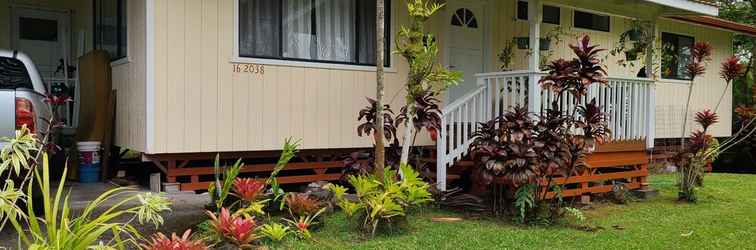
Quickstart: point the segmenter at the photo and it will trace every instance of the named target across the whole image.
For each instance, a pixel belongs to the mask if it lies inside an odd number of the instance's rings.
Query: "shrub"
[[[270,223],[264,225],[260,227],[259,232],[260,230],[260,235],[273,241],[277,242],[282,240],[291,233],[290,227],[277,223]]]
[[[308,194],[300,193],[289,193],[285,199],[285,203],[288,208],[290,213],[292,217],[297,217],[313,215],[319,211],[323,206],[320,201],[310,197]]]
[[[405,216],[408,209],[414,208],[430,201],[432,196],[428,191],[429,186],[420,178],[418,173],[409,165],[403,165],[399,168],[402,178],[398,178],[395,170],[385,169],[381,180],[373,175],[349,176],[349,182],[355,189],[357,196],[357,201],[352,201],[346,198],[346,188],[336,185],[330,186],[337,200],[337,204],[345,213],[349,217],[362,222],[360,229],[373,237],[379,225],[383,223],[392,223],[394,218]]]
[[[531,113],[524,107],[515,107],[490,121],[480,124],[474,135],[469,151],[480,164],[478,170],[482,176],[478,182],[483,186],[490,185],[495,178],[500,178],[498,182],[506,187],[495,189],[494,198],[494,210],[507,210],[503,207],[495,205],[507,203],[500,200],[509,196],[502,192],[513,191],[515,200],[513,204],[517,211],[516,219],[522,223],[533,222],[544,222],[549,223],[563,214],[561,194],[562,186],[554,181],[556,177],[569,178],[582,171],[586,167],[585,158],[595,150],[596,145],[604,142],[609,138],[608,119],[594,99],[586,103],[582,101],[593,83],[605,84],[607,74],[598,57],[598,53],[604,51],[596,45],[590,45],[590,37],[586,36],[579,40],[577,45],[569,45],[576,57],[571,60],[558,59],[546,66],[548,74],[540,80],[541,87],[554,93],[555,99],[542,114]],[[565,98],[572,98],[576,108],[569,109],[559,104]],[[556,199],[550,199],[549,192],[554,194]]]

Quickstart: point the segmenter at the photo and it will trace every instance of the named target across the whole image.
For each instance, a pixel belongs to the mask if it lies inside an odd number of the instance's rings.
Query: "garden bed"
[[[432,222],[433,217],[458,217],[462,215],[428,208],[409,217],[409,226],[405,232],[382,234],[371,240],[367,240],[360,236],[346,220],[342,213],[328,216],[324,228],[314,233],[312,241],[291,240],[269,247],[285,249],[480,249],[510,248],[521,249],[692,249],[700,248],[721,249],[741,249],[756,245],[756,215],[756,175],[710,174],[707,178],[706,186],[700,190],[701,200],[696,204],[681,204],[677,202],[677,192],[674,175],[650,176],[649,181],[652,187],[660,190],[660,195],[647,201],[632,202],[627,205],[594,203],[585,213],[589,223],[602,228],[596,232],[586,232],[566,227],[557,226],[553,227],[519,226],[507,221],[494,221],[488,217],[481,219],[466,219],[456,222]]]

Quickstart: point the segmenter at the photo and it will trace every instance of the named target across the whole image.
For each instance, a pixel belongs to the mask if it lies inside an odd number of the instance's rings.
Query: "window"
[[[24,64],[20,60],[13,58],[4,57],[0,57],[0,89],[9,89],[24,88],[33,89],[33,85],[27,70]]]
[[[58,24],[57,20],[43,19],[24,17],[19,17],[19,32],[20,38],[26,40],[30,40],[45,41],[54,42],[58,41]]]
[[[477,21],[473,13],[473,12],[468,9],[464,8],[462,8],[455,11],[455,12],[453,16],[452,15],[451,25],[472,28],[478,28]]]
[[[672,79],[689,80],[690,76],[686,72],[686,65],[690,62],[691,56],[691,50],[694,43],[694,39],[693,37],[667,33],[662,33],[662,71],[661,73],[663,78]]]
[[[375,26],[376,6],[375,1],[353,0],[239,0],[239,57],[248,57],[304,61],[362,65],[375,65]],[[386,19],[386,65],[389,65],[389,50],[390,32],[389,28],[390,12],[389,1],[386,1],[385,15]]]
[[[94,40],[95,48],[104,50],[108,52],[112,61],[127,57],[127,0],[94,0],[94,4],[95,16],[94,20],[95,32]]]
[[[543,5],[543,13],[542,22],[551,24],[558,25],[560,24],[560,8],[553,6]],[[528,2],[522,1],[517,1],[517,18],[521,20],[528,20]]]
[[[585,12],[575,10],[574,13],[574,27],[608,32],[610,31],[610,17],[605,15],[601,15]]]

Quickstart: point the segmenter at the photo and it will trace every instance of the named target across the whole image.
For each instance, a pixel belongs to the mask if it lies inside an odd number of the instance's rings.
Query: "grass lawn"
[[[699,193],[699,203],[693,205],[676,203],[676,192],[673,175],[654,176],[649,179],[653,187],[660,190],[660,195],[653,199],[631,203],[627,205],[599,204],[585,212],[590,223],[605,228],[597,232],[586,232],[559,226],[549,228],[518,226],[507,222],[483,219],[469,219],[459,222],[432,222],[430,218],[445,216],[460,216],[454,213],[428,209],[410,215],[409,228],[405,232],[379,236],[371,240],[365,240],[350,227],[342,213],[337,213],[328,217],[326,225],[314,234],[313,241],[300,241],[292,240],[270,247],[276,249],[737,249],[756,248],[756,175],[711,174],[706,177],[706,185]],[[617,229],[613,226],[619,226],[625,229]]]

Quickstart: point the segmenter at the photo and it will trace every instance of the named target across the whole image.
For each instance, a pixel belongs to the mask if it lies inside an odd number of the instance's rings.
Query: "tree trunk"
[[[376,80],[376,118],[375,122],[376,134],[377,134],[375,144],[375,164],[374,174],[377,176],[382,176],[384,171],[385,157],[384,132],[383,104],[384,88],[384,62],[385,46],[384,42],[385,32],[384,27],[385,17],[384,0],[377,0],[376,3]]]
[[[414,99],[410,98],[407,102],[407,118],[405,121],[405,131],[403,139],[403,144],[400,165],[404,164],[408,164],[410,150],[415,132],[413,118],[415,115],[415,108],[416,108]]]

